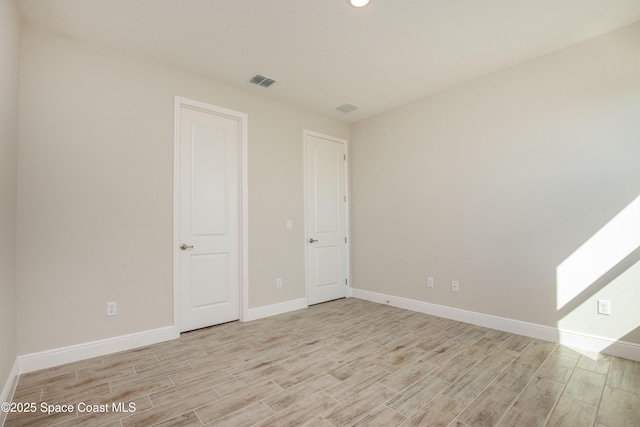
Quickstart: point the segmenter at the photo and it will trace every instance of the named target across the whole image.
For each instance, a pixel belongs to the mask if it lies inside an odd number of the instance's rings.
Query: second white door
[[[307,222],[307,282],[308,304],[314,304],[345,297],[347,288],[347,244],[346,219],[346,141],[306,131],[304,135],[305,153],[306,208]]]

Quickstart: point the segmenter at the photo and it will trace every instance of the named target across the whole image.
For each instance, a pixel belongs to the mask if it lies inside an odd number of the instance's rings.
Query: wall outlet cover
[[[115,316],[117,313],[117,302],[108,302],[107,305],[107,316]]]
[[[598,300],[597,313],[603,315],[609,315],[611,314],[611,310],[610,301],[608,300]]]

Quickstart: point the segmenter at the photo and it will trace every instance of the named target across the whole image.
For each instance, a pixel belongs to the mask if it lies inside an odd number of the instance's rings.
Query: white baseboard
[[[419,312],[548,341],[596,352],[600,352],[633,360],[640,361],[640,345],[633,343],[564,330],[542,325],[448,307],[416,300],[363,290],[350,288],[352,297],[393,306]],[[178,338],[180,334],[175,326],[162,328],[30,354],[18,356],[0,396],[0,403],[12,397],[18,375],[77,361],[141,347]],[[249,309],[248,316],[244,321],[252,321],[309,307],[305,298]]]
[[[306,298],[300,298],[302,299],[293,300],[271,305],[248,309],[248,316],[242,321],[252,321],[297,310],[303,309],[309,307]]]
[[[17,359],[16,359],[11,370],[4,386],[0,394],[0,403],[6,402],[10,402],[13,398],[17,384],[18,380],[19,372],[19,364]],[[3,426],[6,419],[7,412],[0,411],[0,426]]]
[[[19,374],[31,372],[77,361],[141,347],[178,338],[180,334],[178,328],[170,326],[162,328],[101,340],[18,356],[17,361]],[[294,300],[267,306],[249,309],[248,316],[244,321],[251,321],[308,307],[306,298]]]
[[[640,361],[640,345],[626,341],[614,340],[609,338],[596,336],[579,332],[563,330],[559,330],[559,343],[565,346],[582,349],[592,352],[607,354],[632,360]]]
[[[572,331],[562,330],[552,327],[464,310],[401,297],[394,296],[360,289],[352,289],[352,297],[393,306],[418,312],[477,325],[520,335],[531,337],[593,352],[604,353],[633,360],[640,361],[640,345],[628,342],[609,339]]]
[[[172,326],[162,328],[80,344],[18,356],[19,373],[22,374],[94,357],[96,357],[158,343],[178,338],[180,334],[177,328]]]

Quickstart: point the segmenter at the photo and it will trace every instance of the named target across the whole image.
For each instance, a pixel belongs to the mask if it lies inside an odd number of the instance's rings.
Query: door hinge
[[[345,243],[347,243],[347,237],[345,237]]]
[[[344,199],[345,203],[347,201],[347,197],[345,194]]]
[[[346,161],[346,153],[344,156],[344,161]]]
[[[348,286],[348,280],[349,279],[345,278],[345,285]]]

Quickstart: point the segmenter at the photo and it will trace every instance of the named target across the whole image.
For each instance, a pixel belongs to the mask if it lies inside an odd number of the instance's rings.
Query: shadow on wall
[[[640,326],[639,326],[628,334],[620,338],[621,341],[625,341],[628,342],[638,338],[639,335],[640,337]]]
[[[625,341],[640,343],[640,307],[638,303],[640,299],[640,196],[638,196],[556,268],[557,308],[560,319],[557,324],[559,331],[570,331],[592,336],[606,338],[598,351],[604,351],[610,345],[604,343],[608,340]],[[605,300],[610,302],[611,311],[609,315],[598,314],[598,300]]]

